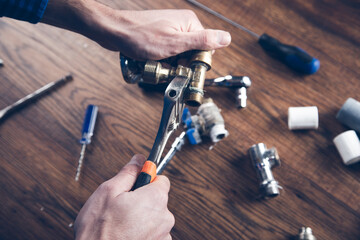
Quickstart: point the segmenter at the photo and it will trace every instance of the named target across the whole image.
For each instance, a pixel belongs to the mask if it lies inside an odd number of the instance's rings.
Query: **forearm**
[[[84,35],[88,37],[92,34],[94,28],[98,28],[98,20],[103,18],[104,14],[104,11],[111,11],[111,9],[95,1],[91,0],[49,0],[48,5],[45,12],[41,22],[58,27],[76,32]]]
[[[186,51],[195,49],[204,50],[212,50],[228,46],[231,41],[231,37],[229,33],[220,30],[204,29],[196,15],[191,10],[164,10],[130,11],[113,9],[105,5],[94,0],[49,0],[48,4],[41,22],[76,32],[81,34],[95,41],[105,48],[114,51],[119,51],[129,57],[139,60],[147,60],[145,59],[157,60],[173,56]],[[45,0],[25,0],[28,1],[47,1]]]

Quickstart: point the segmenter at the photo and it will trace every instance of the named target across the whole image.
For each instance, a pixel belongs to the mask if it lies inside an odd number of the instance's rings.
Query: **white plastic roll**
[[[350,130],[340,134],[333,139],[333,141],[345,165],[348,165],[353,164],[360,161],[360,141],[355,131],[354,130]]]
[[[319,124],[319,120],[318,109],[316,106],[310,106],[306,107],[289,107],[288,112],[288,126],[290,130],[294,130],[313,129],[317,129]]]

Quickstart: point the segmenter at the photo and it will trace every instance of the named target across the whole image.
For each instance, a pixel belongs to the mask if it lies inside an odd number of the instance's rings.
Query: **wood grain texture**
[[[265,54],[254,38],[184,1],[125,0],[121,1],[102,1],[115,8],[136,10],[170,8],[185,8],[194,10],[206,28],[225,29],[233,35],[231,47],[217,51],[213,57],[213,69],[206,75],[210,78],[229,74],[250,76],[253,83],[248,96],[248,107],[240,112],[235,108],[233,91],[226,89],[208,88],[206,93],[221,109],[230,135],[209,151],[209,142],[196,146],[186,146],[176,156],[164,172],[172,182],[168,207],[175,214],[176,224],[172,233],[173,239],[293,239],[301,225],[312,227],[317,239],[356,240],[360,238],[360,165],[344,166],[332,142],[333,137],[348,129],[335,120],[335,115],[348,97],[360,100],[360,4],[354,0],[268,1],[264,0],[252,1],[229,0],[225,1],[199,1],[259,34],[265,32],[289,44],[298,45],[322,61],[319,72],[311,76],[301,76]],[[0,56],[6,64],[0,71],[0,109],[38,88],[71,72],[74,76],[74,80],[0,123],[0,239],[73,239],[72,224],[80,208],[99,184],[115,175],[136,152],[148,155],[154,141],[162,110],[162,93],[146,92],[134,85],[127,85],[122,79],[117,53],[107,51],[80,35],[42,24],[34,25],[3,18],[0,22]],[[278,149],[282,162],[282,166],[273,170],[275,178],[285,188],[279,197],[266,201],[257,200],[258,184],[247,151],[250,145],[263,142]],[[82,175],[78,183],[73,180],[80,151],[79,139],[84,112],[88,104],[98,104],[99,116],[92,143],[87,150]],[[303,106],[318,105],[320,116],[319,130],[291,132],[287,127],[287,110],[289,106]]]

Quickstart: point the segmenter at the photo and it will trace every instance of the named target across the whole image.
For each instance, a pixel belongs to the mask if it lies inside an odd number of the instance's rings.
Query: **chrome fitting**
[[[280,166],[280,159],[276,148],[267,149],[265,143],[260,143],[254,145],[248,150],[252,163],[257,175],[260,185],[259,190],[262,197],[267,198],[277,197],[280,193],[279,189],[281,188],[278,183],[274,178],[271,169],[274,167]]]
[[[227,76],[215,78],[216,79],[206,79],[205,82],[205,86],[213,86],[230,88],[235,89],[236,97],[236,105],[238,109],[245,108],[247,105],[247,90],[251,85],[251,81],[249,77],[247,76],[237,76],[227,75]]]
[[[302,227],[299,231],[299,233],[296,239],[297,240],[316,240],[316,237],[313,235],[312,230],[311,228],[307,227]]]
[[[241,78],[240,84],[241,82],[241,87],[237,89],[236,90],[236,105],[238,109],[241,109],[246,107],[247,105],[247,87],[248,89],[251,85],[251,81],[249,77],[245,76]]]

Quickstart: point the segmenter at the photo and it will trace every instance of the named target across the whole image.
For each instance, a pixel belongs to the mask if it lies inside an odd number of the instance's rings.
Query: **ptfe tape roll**
[[[355,131],[351,130],[344,132],[335,137],[333,141],[344,163],[344,164],[349,165],[357,162],[360,161],[360,142],[358,137]]]
[[[290,130],[314,129],[317,129],[319,124],[318,108],[315,106],[311,106],[307,107],[289,107],[288,112],[288,126]]]
[[[360,102],[359,102],[352,98],[348,98],[347,100],[341,108],[338,113],[336,117],[339,121],[354,130],[360,132]]]

